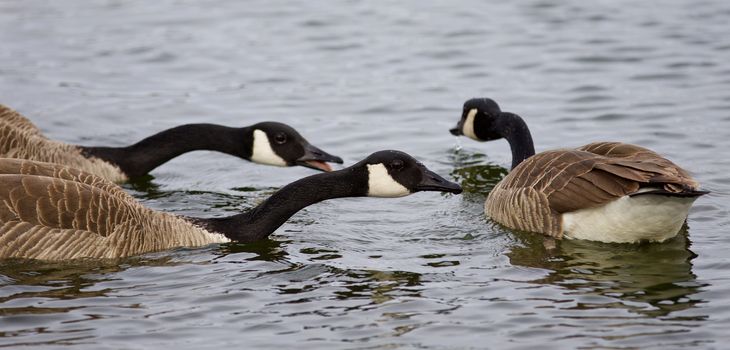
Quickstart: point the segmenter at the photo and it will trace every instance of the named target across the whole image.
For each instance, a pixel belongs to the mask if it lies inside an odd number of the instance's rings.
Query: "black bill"
[[[329,154],[314,146],[308,144],[305,147],[305,151],[303,156],[296,160],[296,164],[302,166],[327,172],[332,171],[332,167],[327,162],[342,164],[343,160],[339,157]]]
[[[447,192],[455,194],[460,194],[462,190],[461,186],[455,183],[449,181],[445,179],[439,175],[427,169],[424,169],[423,177],[420,183],[415,186],[416,191],[434,191]]]

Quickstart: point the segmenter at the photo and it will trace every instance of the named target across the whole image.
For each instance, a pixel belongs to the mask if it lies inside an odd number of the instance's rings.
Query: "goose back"
[[[97,158],[86,158],[78,147],[46,138],[35,125],[19,113],[3,105],[0,105],[0,157],[15,158],[62,164],[88,172],[111,181],[118,182],[126,180],[124,173],[116,166]]]
[[[698,190],[698,183],[683,170],[670,161],[647,149],[637,146],[615,142],[590,143],[577,149],[552,150],[532,156],[513,169],[490,193],[485,204],[486,214],[496,221],[508,227],[527,231],[540,232],[559,239],[563,237],[562,214],[579,210],[599,207],[624,196],[635,194],[643,187],[653,187],[669,193],[680,194]]]
[[[57,164],[11,158],[0,158],[0,174],[36,175],[73,181],[89,185],[99,188],[110,193],[121,200],[136,202],[134,198],[125,192],[117,185],[99,177],[82,171],[77,169]]]
[[[208,232],[175,215],[154,211],[142,206],[115,185],[98,177],[53,164],[40,164],[35,162],[1,159],[0,167],[0,258],[16,257],[55,260],[82,258],[114,258],[185,246],[196,246],[229,241],[224,236]],[[16,173],[8,173],[16,169]]]
[[[28,119],[16,111],[4,105],[0,104],[0,123],[6,124],[11,126],[16,129],[22,131],[32,134],[41,135],[40,130]]]

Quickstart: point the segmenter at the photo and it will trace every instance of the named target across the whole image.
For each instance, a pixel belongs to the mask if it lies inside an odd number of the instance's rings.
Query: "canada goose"
[[[197,150],[209,150],[222,152],[261,164],[280,166],[290,166],[299,165],[325,171],[333,170],[326,162],[342,163],[342,159],[327,153],[312,145],[290,126],[276,122],[264,122],[241,128],[234,128],[211,124],[189,124],[176,127],[158,133],[128,147],[89,147],[67,144],[46,138],[34,124],[17,112],[0,104],[0,157],[26,159],[67,165],[115,182],[122,182],[132,178],[144,175],[166,162],[184,153]]]
[[[642,147],[618,142],[596,142],[574,149],[558,149],[535,154],[532,138],[525,122],[518,115],[501,111],[496,102],[486,97],[465,101],[461,118],[456,127],[449,131],[454,135],[463,135],[478,141],[489,141],[504,138],[509,142],[512,154],[512,171],[491,190],[485,204],[486,215],[509,228],[541,233],[557,238],[582,239],[609,242],[665,241],[678,233],[687,217],[690,206],[700,196],[709,192],[699,190],[699,184],[683,169],[652,151]]]
[[[461,192],[459,185],[445,180],[405,153],[397,151],[380,151],[349,167],[337,171],[321,173],[301,179],[283,187],[255,208],[240,214],[221,218],[195,218],[178,216],[145,208],[114,184],[96,176],[60,165],[17,159],[0,159],[0,258],[29,258],[51,260],[82,258],[114,258],[179,247],[190,247],[231,241],[248,242],[264,239],[302,208],[327,199],[347,197],[399,197],[421,191],[443,191],[457,194]]]

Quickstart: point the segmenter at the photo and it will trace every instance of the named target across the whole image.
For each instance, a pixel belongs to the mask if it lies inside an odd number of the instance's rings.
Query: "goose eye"
[[[278,144],[282,144],[286,142],[287,141],[287,137],[286,134],[282,133],[277,133],[274,137],[274,141]]]
[[[402,169],[404,167],[404,163],[403,161],[399,159],[394,159],[390,164],[390,168],[397,171]]]

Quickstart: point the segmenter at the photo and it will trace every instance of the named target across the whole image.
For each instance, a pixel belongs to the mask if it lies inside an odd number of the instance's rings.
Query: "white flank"
[[[476,135],[474,131],[474,124],[475,116],[477,113],[477,109],[472,109],[468,112],[466,120],[464,122],[462,129],[462,133],[466,136],[472,139],[477,141],[481,141]]]
[[[687,217],[689,209],[697,197],[674,197],[650,194],[632,197],[624,196],[601,207],[570,212],[562,215],[564,235],[565,238],[621,243],[632,243],[642,241],[648,241],[661,242],[673,237],[678,233]]]
[[[372,165],[367,165],[368,171],[368,196],[373,197],[401,197],[410,194],[410,191],[391,177],[383,164],[376,164]]]
[[[278,166],[287,166],[287,163],[280,157],[276,154],[272,148],[266,133],[258,129],[253,132],[254,139],[251,160],[255,163]]]

